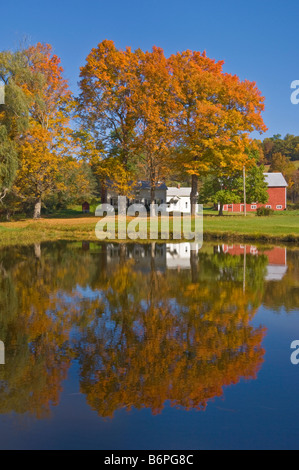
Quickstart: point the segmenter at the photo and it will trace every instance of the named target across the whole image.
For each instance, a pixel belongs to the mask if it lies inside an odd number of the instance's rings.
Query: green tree
[[[200,201],[203,203],[212,202],[220,205],[219,214],[221,217],[223,214],[223,208],[224,204],[228,204],[241,203],[243,200],[243,176],[241,171],[231,173],[226,171],[217,169],[210,173],[206,178],[200,192]],[[258,202],[264,205],[268,200],[268,187],[264,177],[264,166],[259,167],[255,165],[248,171],[246,180],[247,203]]]
[[[24,51],[11,52],[3,50],[0,54],[0,81],[5,87],[5,103],[0,105],[0,197],[1,203],[12,187],[18,167],[18,144],[23,133],[27,130],[29,123],[29,110],[31,99],[28,89],[28,84],[32,82],[33,78]]]
[[[267,203],[269,198],[268,191],[268,186],[265,180],[264,174],[265,170],[264,166],[259,167],[254,165],[247,174],[246,180],[246,184],[247,202],[250,203],[259,202],[257,203],[263,204]]]

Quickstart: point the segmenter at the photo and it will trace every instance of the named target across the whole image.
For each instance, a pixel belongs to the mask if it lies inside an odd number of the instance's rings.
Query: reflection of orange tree
[[[254,379],[263,361],[264,351],[261,344],[265,332],[262,328],[256,329],[248,324],[254,315],[253,306],[257,304],[256,289],[249,289],[244,293],[242,283],[212,279],[199,283],[191,283],[190,274],[169,272],[164,277],[153,270],[149,274],[135,273],[129,262],[119,266],[102,286],[106,305],[105,314],[97,316],[85,331],[78,350],[81,366],[81,391],[87,395],[88,403],[102,416],[112,416],[115,411],[121,408],[134,408],[150,407],[154,413],[159,413],[168,399],[173,406],[181,406],[187,409],[205,409],[208,400],[222,395],[224,386],[238,383],[242,379]]]
[[[81,309],[76,309],[76,298],[78,294],[74,288],[74,281],[85,283],[88,278],[89,267],[82,266],[82,258],[77,259],[72,250],[65,250],[63,246],[55,250],[45,248],[41,251],[36,246],[36,254],[40,253],[40,258],[36,257],[32,248],[12,249],[6,254],[1,253],[0,304],[0,339],[5,342],[6,354],[6,366],[0,369],[0,413],[8,413],[12,411],[19,413],[28,412],[38,417],[49,414],[50,406],[58,404],[63,381],[66,377],[71,360],[74,356],[70,343],[70,331],[74,324],[84,325],[91,313],[98,307],[99,301],[89,301],[81,302]],[[84,307],[84,316],[81,312]]]
[[[14,411],[18,413],[30,412],[38,417],[48,413],[51,404],[57,404],[62,385],[72,359],[77,356],[81,365],[81,391],[86,394],[88,402],[101,416],[111,416],[119,407],[149,407],[156,413],[162,410],[167,399],[175,406],[204,409],[209,399],[222,395],[224,386],[236,383],[242,378],[253,379],[262,364],[264,353],[260,346],[265,331],[250,326],[250,321],[262,300],[264,263],[253,257],[247,260],[248,280],[244,294],[242,275],[243,260],[237,257],[226,261],[224,257],[200,255],[193,260],[193,271],[168,271],[164,276],[155,270],[153,258],[149,272],[137,271],[134,260],[126,261],[124,253],[112,263],[107,263],[106,245],[93,253],[80,250],[77,244],[68,245],[62,243],[21,249],[12,248],[0,253],[0,338],[6,345],[6,366],[0,370],[0,413]],[[93,296],[85,298],[76,286],[92,288]],[[251,281],[250,272],[255,273],[255,282]]]

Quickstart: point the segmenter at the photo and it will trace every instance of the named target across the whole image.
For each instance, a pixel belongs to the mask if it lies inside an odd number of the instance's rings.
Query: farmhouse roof
[[[191,193],[191,188],[189,187],[185,188],[169,187],[168,186],[167,192],[167,196],[174,197],[190,197]]]
[[[137,182],[131,181],[127,184],[130,186],[136,191],[145,190],[150,190],[151,187],[149,182],[141,180]],[[156,190],[167,190],[167,186],[163,183],[159,182],[156,186]],[[113,182],[112,180],[107,178],[105,183],[107,188],[113,188]]]
[[[265,179],[268,184],[268,187],[287,187],[288,185],[282,173],[264,173]]]
[[[141,190],[149,190],[151,187],[150,183],[146,181],[139,181],[137,185],[137,188]],[[165,183],[158,183],[156,186],[156,190],[167,190],[167,185],[166,187]]]

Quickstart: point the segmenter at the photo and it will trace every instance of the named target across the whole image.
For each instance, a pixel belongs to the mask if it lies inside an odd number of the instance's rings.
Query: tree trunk
[[[33,218],[35,219],[39,219],[41,216],[41,208],[42,204],[41,197],[40,195],[36,200],[34,210],[34,214]]]
[[[220,205],[219,214],[217,215],[222,216],[223,216],[223,203],[220,203]]]
[[[150,216],[155,216],[155,211],[154,207],[155,203],[155,187],[153,183],[151,183],[150,198],[151,198],[150,211]]]
[[[243,170],[243,182],[244,198],[244,215],[246,218],[247,214],[247,205],[246,207],[247,201],[246,184],[246,169],[244,165]]]
[[[127,197],[125,196],[119,196],[118,201],[118,215],[122,217],[126,217],[127,209]]]
[[[243,291],[245,294],[246,290],[246,263],[247,265],[246,261],[247,247],[245,244],[244,249],[244,259],[243,276]]]
[[[190,261],[191,265],[191,269],[192,283],[197,283],[198,281],[198,260],[197,251],[195,250],[191,250]]]
[[[41,245],[39,242],[38,244],[34,244],[34,249],[35,257],[40,260],[41,258]]]
[[[194,216],[196,215],[196,208],[198,200],[198,176],[196,175],[192,175],[192,179],[191,198],[191,215]]]
[[[151,261],[153,264],[154,267],[155,259],[156,247],[156,243],[154,242],[152,242],[151,245]]]
[[[156,265],[155,261],[156,247],[156,243],[152,241],[151,246],[151,260],[150,267],[151,265],[150,285],[150,306],[152,307],[154,304],[154,300],[157,284],[157,280]]]
[[[126,260],[126,244],[124,243],[120,243],[120,265],[124,265]]]

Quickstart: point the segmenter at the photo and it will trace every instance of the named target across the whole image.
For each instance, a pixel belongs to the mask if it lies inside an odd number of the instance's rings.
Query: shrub
[[[260,217],[263,216],[270,216],[274,214],[274,210],[269,208],[263,207],[261,207],[257,209],[256,215]]]

